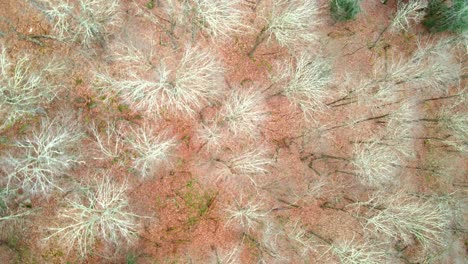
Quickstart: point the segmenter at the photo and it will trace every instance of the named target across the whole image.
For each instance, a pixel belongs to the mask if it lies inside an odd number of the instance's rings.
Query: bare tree
[[[102,240],[107,246],[117,247],[134,242],[139,227],[137,221],[138,216],[128,211],[128,200],[126,196],[127,184],[115,184],[109,175],[104,175],[101,179],[97,180],[89,189],[84,189],[84,197],[79,196],[76,200],[68,199],[66,202],[66,206],[60,210],[58,217],[60,220],[60,226],[49,229],[54,232],[44,239],[48,240],[54,237],[59,237],[64,247],[69,250],[76,248],[81,256],[85,257],[98,239]]]
[[[74,150],[74,147],[82,135],[78,130],[69,124],[65,126],[64,122],[57,119],[51,120],[44,118],[41,123],[41,127],[37,130],[33,130],[32,135],[23,140],[19,140],[13,145],[18,149],[18,153],[12,153],[3,159],[8,181],[7,188],[13,184],[18,184],[25,190],[30,193],[47,195],[54,189],[61,189],[57,183],[59,177],[65,175],[70,168],[79,163],[79,157]]]
[[[97,77],[103,85],[112,87],[124,101],[133,106],[138,110],[143,111],[151,115],[160,115],[165,112],[169,111],[179,115],[193,117],[206,103],[215,101],[219,98],[222,85],[222,81],[223,67],[210,51],[196,47],[187,47],[177,67],[173,70],[169,69],[163,62],[157,68],[153,79],[144,79],[136,72],[130,71],[127,79],[118,80],[106,74],[97,74]]]
[[[79,0],[75,2],[52,0],[38,0],[45,15],[50,19],[54,29],[59,39],[66,41],[78,42],[88,47],[97,42],[103,42],[109,33],[111,27],[118,25],[120,20],[120,0]]]

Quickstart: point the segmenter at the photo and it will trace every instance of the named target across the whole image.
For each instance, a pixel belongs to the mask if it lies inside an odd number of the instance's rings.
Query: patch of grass
[[[98,106],[97,102],[91,101],[86,105],[89,111],[90,110],[91,110],[97,107]]]
[[[149,9],[153,9],[154,7],[154,0],[151,0],[146,3],[146,7]]]
[[[118,107],[119,112],[122,113],[129,112],[130,110],[129,106],[126,104],[119,104]]]
[[[186,203],[186,205],[196,212],[196,215],[200,216],[200,217],[204,215],[208,212],[210,206],[214,200],[215,196],[214,194],[208,191],[206,191],[198,190],[193,187],[191,187],[184,195],[184,200]]]
[[[0,136],[0,145],[7,145],[10,140],[9,139],[7,136]]]
[[[45,260],[52,262],[59,261],[61,257],[65,256],[64,255],[64,252],[58,249],[57,249],[52,248],[41,254],[41,257]]]
[[[336,21],[346,21],[354,19],[359,12],[361,12],[361,9],[359,4],[360,0],[332,0],[330,3],[330,7],[331,17]]]
[[[10,248],[16,251],[20,251],[19,246],[20,248],[21,239],[22,238],[17,235],[11,234],[13,235],[9,236],[8,237],[6,240],[6,245]]]
[[[24,242],[24,237],[23,230],[25,230],[25,226],[22,222],[22,218],[18,218],[13,220],[0,220],[0,246],[6,247],[12,251],[15,255],[13,263],[37,263],[31,251],[28,247]]]
[[[128,253],[126,256],[126,264],[136,264],[138,260],[138,255],[137,255],[133,253]]]
[[[190,214],[188,218],[187,223],[189,226],[193,226],[199,222],[201,218],[207,214],[217,195],[217,193],[208,190],[203,190],[201,186],[194,179],[190,179],[184,187],[178,194],[180,198],[184,201],[186,207],[190,210]]]

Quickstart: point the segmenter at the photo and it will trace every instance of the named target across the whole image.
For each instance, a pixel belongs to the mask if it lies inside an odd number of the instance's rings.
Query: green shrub
[[[461,32],[465,32],[468,28],[468,0],[454,0],[450,1],[442,0],[430,0],[428,5],[427,12],[426,16],[422,24],[427,27],[431,32],[440,32],[444,31]]]
[[[350,20],[355,18],[356,16],[361,10],[359,3],[360,0],[331,0],[330,6],[331,16],[335,21],[345,21]]]

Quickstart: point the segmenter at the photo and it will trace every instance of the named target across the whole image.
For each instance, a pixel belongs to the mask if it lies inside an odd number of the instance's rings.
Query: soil
[[[60,80],[65,88],[52,104],[44,106],[49,117],[56,117],[68,112],[86,134],[75,149],[82,154],[82,162],[66,174],[60,184],[66,192],[57,192],[48,197],[32,197],[31,207],[40,210],[25,219],[14,239],[7,229],[0,242],[0,263],[97,263],[219,263],[216,258],[236,248],[239,263],[338,263],[328,250],[330,245],[349,241],[358,244],[368,240],[362,219],[356,216],[351,203],[366,200],[375,190],[359,183],[351,163],[354,145],[349,141],[368,140],[383,130],[385,124],[371,121],[337,128],[327,131],[322,128],[338,126],[353,120],[374,116],[378,111],[365,104],[353,103],[328,109],[316,115],[312,121],[306,121],[301,111],[284,96],[274,93],[280,89],[269,77],[275,74],[275,64],[292,59],[291,52],[272,40],[261,44],[252,59],[247,56],[262,25],[261,12],[271,7],[271,1],[240,1],[239,8],[246,12],[246,21],[253,26],[229,39],[216,41],[201,33],[195,36],[195,41],[181,29],[176,30],[178,49],[173,49],[170,36],[159,26],[140,14],[136,6],[157,17],[166,17],[164,10],[157,5],[160,1],[149,1],[157,6],[152,9],[146,7],[147,1],[121,1],[122,25],[114,29],[104,44],[91,48],[47,38],[31,38],[26,36],[55,34],[51,24],[32,1],[1,0],[0,15],[0,43],[8,49],[8,56],[13,59],[25,54],[35,58],[60,58],[70,63],[70,69]],[[219,152],[209,152],[196,137],[202,121],[197,117],[176,116],[168,114],[161,117],[138,111],[115,100],[107,101],[96,87],[94,76],[95,72],[106,71],[117,77],[126,77],[126,70],[111,57],[119,49],[120,45],[134,47],[149,55],[149,64],[153,66],[164,60],[170,66],[180,59],[185,44],[209,49],[225,67],[223,91],[234,89],[268,89],[264,107],[269,113],[267,120],[259,125],[260,135],[254,139],[227,138]],[[448,37],[444,34],[430,35],[424,27],[415,26],[410,33],[391,33],[385,29],[396,10],[396,1],[390,0],[386,4],[373,0],[361,0],[362,11],[353,21],[337,23],[330,18],[327,1],[321,0],[320,26],[317,30],[320,36],[317,46],[301,48],[332,60],[333,75],[329,103],[341,97],[343,89],[373,76],[376,62],[391,56],[406,58],[416,50],[418,37],[421,42]],[[139,216],[140,228],[134,244],[117,248],[97,242],[89,257],[81,258],[76,251],[63,249],[59,240],[44,240],[51,232],[49,228],[60,224],[59,211],[72,196],[77,184],[92,184],[93,179],[103,174],[112,175],[116,183],[128,183],[129,210]],[[129,161],[97,160],[90,154],[96,145],[87,126],[92,122],[99,124],[118,119],[123,125],[120,134],[127,135],[130,127],[147,126],[176,139],[178,145],[167,164],[155,167],[150,177],[141,179],[128,169]],[[432,158],[442,150],[422,139],[415,139],[413,145],[416,156],[405,163],[409,166],[395,176],[400,184],[387,190],[432,195],[456,193],[458,200],[465,198],[468,166],[466,155],[451,151],[442,152],[448,158]],[[241,175],[221,175],[222,167],[216,159],[222,160],[246,146],[263,146],[273,161],[265,175],[253,175],[254,182]],[[259,202],[262,211],[269,213],[251,231],[229,221],[227,209],[239,202],[246,204],[250,200]],[[466,256],[466,229],[451,232],[448,248],[440,254],[439,263],[461,263]],[[25,118],[0,134],[0,139],[5,138],[12,142],[29,133],[40,125],[39,118]],[[298,223],[307,231],[314,249],[302,256],[298,247],[287,239],[293,223]],[[386,263],[420,263],[426,254],[416,245],[411,245]],[[417,110],[420,116],[432,115],[444,105],[445,101],[424,102]],[[449,179],[418,167],[423,167],[432,162],[452,168]],[[273,223],[279,250],[263,245],[267,223]],[[437,128],[423,124],[414,136],[441,135]],[[213,102],[200,111],[206,119],[216,115],[220,102]],[[14,148],[0,142],[0,157],[15,152]],[[449,87],[449,95],[457,93],[457,86]],[[346,83],[345,73],[353,77],[351,83]],[[414,96],[418,99],[427,99],[422,93]],[[323,158],[328,154],[342,159]],[[278,252],[286,258],[275,257]],[[461,111],[466,113],[466,104]]]

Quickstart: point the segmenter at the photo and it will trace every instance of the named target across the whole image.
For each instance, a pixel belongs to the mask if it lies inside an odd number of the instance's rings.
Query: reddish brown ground
[[[208,166],[200,165],[209,155],[196,153],[200,145],[195,141],[196,121],[171,118],[157,124],[182,142],[174,156],[171,167],[158,170],[152,179],[140,181],[115,164],[86,159],[86,163],[69,173],[78,181],[87,182],[99,168],[106,168],[120,182],[129,177],[132,188],[129,192],[131,211],[144,216],[137,244],[128,249],[120,249],[118,255],[110,257],[92,256],[83,263],[125,263],[125,256],[138,255],[137,263],[206,263],[218,252],[238,246],[242,239],[242,231],[232,226],[227,226],[225,208],[240,194],[233,182],[217,178]],[[334,169],[351,170],[350,166],[321,161],[313,162],[315,172],[308,168],[308,162],[299,159],[305,153],[320,153],[349,158],[352,153],[351,139],[370,137],[378,127],[373,123],[364,123],[346,131],[338,129],[322,136],[312,135],[312,144],[303,145],[301,136],[304,128],[308,126],[303,120],[300,112],[292,107],[286,98],[277,96],[267,99],[267,107],[271,115],[262,129],[264,134],[263,143],[278,160],[261,182],[267,188],[258,192],[265,202],[265,210],[282,208],[271,212],[272,216],[301,222],[307,228],[332,241],[362,239],[362,229],[358,221],[347,212],[323,207],[328,202],[340,209],[348,203],[342,198],[347,196],[357,199],[365,196],[367,192],[351,175],[335,173],[325,178],[328,185],[318,198],[298,198],[291,194],[305,192],[308,184],[321,178]],[[50,106],[48,113],[53,116],[60,111],[74,111],[80,122],[120,117],[138,124],[145,122],[138,113],[116,111],[117,103],[109,110],[104,108],[92,87],[92,70],[107,66],[116,71],[102,59],[111,52],[112,44],[119,41],[128,42],[143,50],[150,50],[155,44],[151,40],[167,37],[159,31],[155,25],[141,18],[125,16],[123,28],[106,47],[97,50],[98,56],[88,58],[78,53],[79,46],[66,45],[46,39],[44,48],[22,38],[13,32],[0,39],[8,48],[13,58],[20,54],[53,55],[73,60],[75,65],[64,80],[68,88],[59,99]],[[333,70],[336,80],[329,93],[335,96],[345,70],[361,76],[371,76],[373,63],[387,53],[410,54],[415,48],[415,40],[417,33],[426,34],[422,28],[416,33],[407,35],[384,33],[380,39],[378,34],[384,29],[395,10],[396,1],[389,0],[386,6],[375,0],[362,0],[362,10],[356,20],[344,23],[333,23],[328,14],[327,1],[322,0],[323,8],[320,44],[322,54],[334,60]],[[198,44],[211,49],[219,55],[226,68],[225,81],[231,87],[251,86],[264,90],[270,83],[268,75],[276,62],[289,58],[287,50],[277,46],[274,42],[261,44],[253,60],[246,55],[254,41],[256,28],[252,33],[236,37],[223,43],[213,43],[201,37]],[[32,216],[24,232],[18,232],[22,239],[13,246],[0,239],[0,258],[2,263],[62,263],[73,259],[73,252],[69,257],[59,248],[60,241],[46,243],[42,240],[50,223],[56,221],[56,211],[65,196],[56,195],[48,199],[36,198],[32,200],[33,208],[42,208],[39,214]],[[52,34],[50,25],[28,1],[2,0],[0,8],[0,31],[7,29],[9,20],[23,34]],[[436,191],[440,188],[449,193],[453,188],[445,189],[437,179],[428,179],[424,173],[413,171],[411,179],[404,180],[406,189],[416,191]],[[321,124],[339,124],[358,113],[369,116],[367,109],[356,107],[341,107],[316,118]],[[255,263],[257,248],[246,242],[242,249],[242,263]],[[466,159],[457,157],[453,166],[459,168],[456,181],[466,182]],[[424,141],[415,142],[419,155],[415,161],[415,165],[425,158]],[[156,46],[159,57],[172,57],[172,48]],[[1,135],[11,138],[15,138],[21,123]],[[252,186],[244,186],[243,195],[255,197]],[[132,15],[134,11],[129,1],[123,1],[125,11]],[[80,149],[86,150],[92,147],[92,140],[84,140]],[[321,263],[320,254],[312,254],[310,263]],[[463,246],[453,252],[455,258],[464,255]],[[196,197],[198,204],[194,205],[187,201],[187,196]],[[200,215],[197,210],[204,203],[209,208]],[[0,151],[10,151],[1,144]],[[97,106],[90,109],[89,104],[96,102]],[[288,207],[285,201],[298,207]],[[252,12],[248,5],[241,7]],[[147,1],[136,1],[143,6]],[[290,263],[300,260],[293,258]]]

